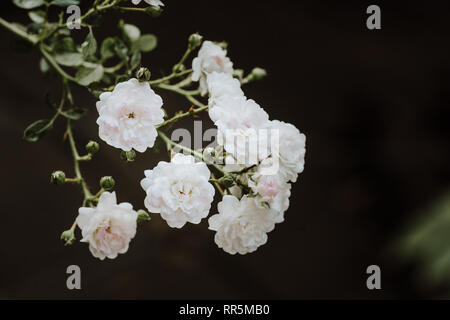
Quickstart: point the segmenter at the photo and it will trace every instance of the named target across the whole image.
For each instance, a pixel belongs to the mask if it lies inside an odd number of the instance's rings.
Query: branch
[[[28,33],[20,28],[15,24],[10,23],[0,17],[0,25],[11,32],[34,45],[38,43],[38,39],[36,36],[28,34]]]

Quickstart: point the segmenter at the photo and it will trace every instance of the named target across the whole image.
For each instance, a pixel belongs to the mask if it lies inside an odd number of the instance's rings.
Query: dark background
[[[250,71],[253,66],[265,67],[270,75],[265,81],[245,86],[245,93],[267,110],[271,118],[294,123],[307,137],[306,169],[294,186],[286,221],[269,234],[269,242],[255,253],[243,256],[231,256],[216,247],[205,220],[199,225],[188,224],[181,230],[170,229],[157,214],[146,226],[141,226],[127,254],[103,262],[92,257],[86,244],[80,242],[65,248],[59,239],[60,233],[71,226],[82,199],[76,186],[57,187],[49,183],[49,174],[56,169],[72,172],[72,159],[67,143],[63,143],[64,121],[60,122],[49,136],[34,145],[20,139],[24,128],[35,120],[50,117],[52,111],[46,107],[44,96],[57,82],[45,80],[38,68],[39,55],[16,53],[13,35],[1,30],[0,67],[0,113],[1,171],[0,298],[240,298],[329,299],[430,298],[436,293],[413,277],[414,264],[405,264],[388,249],[408,222],[448,187],[450,154],[449,147],[449,73],[450,69],[448,7],[438,2],[397,1],[393,3],[356,1],[185,1],[165,0],[165,13],[157,19],[133,13],[127,15],[127,21],[138,25],[144,33],[152,32],[159,37],[158,49],[144,56],[144,61],[155,77],[168,72],[184,51],[187,37],[196,30],[209,40],[226,40],[229,44],[229,54],[236,67]],[[144,169],[152,168],[165,154],[156,155],[150,150],[130,165],[120,161],[118,151],[101,142],[101,152],[82,170],[93,187],[103,175],[112,175],[116,178],[118,199],[142,208],[145,194],[139,185]],[[77,105],[89,107],[89,116],[75,126],[80,149],[89,139],[97,139],[95,100],[82,89],[75,89]],[[383,30],[371,31],[366,28],[366,7],[373,3],[381,5]],[[382,273],[382,291],[369,291],[366,287],[366,267],[372,264],[380,265]],[[66,287],[66,267],[72,264],[80,265],[82,272],[82,290],[69,291]],[[25,11],[16,8],[8,1],[2,1],[0,15],[8,21],[28,22]],[[96,35],[100,39],[117,31],[118,13],[110,14]],[[186,107],[183,100],[166,92],[159,92],[162,96],[170,114]],[[87,30],[81,29],[79,38],[84,39]]]

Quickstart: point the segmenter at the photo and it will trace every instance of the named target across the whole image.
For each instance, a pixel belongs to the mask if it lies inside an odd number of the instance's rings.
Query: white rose
[[[154,6],[163,6],[165,5],[161,2],[163,1],[157,0],[143,0],[148,4]],[[138,5],[142,0],[132,0],[132,2],[134,5]]]
[[[272,120],[269,127],[273,130],[278,130],[279,136],[278,155],[275,154],[271,155],[279,160],[280,169],[280,174],[288,181],[296,182],[298,174],[302,172],[304,168],[306,147],[305,149],[306,138],[294,125],[276,120]]]
[[[259,166],[257,171],[248,179],[248,185],[257,196],[255,198],[256,204],[263,206],[267,203],[270,207],[272,209],[278,213],[275,219],[276,224],[284,221],[284,213],[289,207],[289,201],[291,185],[287,183],[284,177],[279,174],[264,174],[263,167],[272,165],[272,158],[267,158]]]
[[[253,252],[260,246],[267,242],[267,233],[273,230],[274,226],[274,218],[275,214],[272,210],[256,205],[254,199],[245,196],[240,200],[233,196],[225,195],[222,200],[218,205],[219,214],[214,215],[209,218],[209,229],[215,231],[215,243],[226,252],[232,254],[244,254]]]
[[[76,221],[82,232],[83,239],[80,241],[89,243],[89,248],[94,257],[104,260],[106,257],[110,259],[116,258],[118,254],[122,254],[127,252],[129,246],[129,242],[133,239],[136,233],[137,221],[137,213],[129,203],[123,203],[117,204],[116,195],[115,193],[104,192],[99,199],[97,207],[94,208],[84,207],[79,208],[79,214]]]
[[[162,161],[152,170],[145,170],[145,177],[141,182],[141,186],[146,192],[145,205],[150,212],[156,213],[160,213],[162,218],[167,221],[168,225],[173,228],[181,228],[188,222],[195,224],[200,223],[201,219],[207,217],[214,197],[215,189],[209,182],[210,172],[205,163],[201,162],[195,163],[194,157],[184,155],[179,153],[174,156],[170,163]]]
[[[233,74],[233,64],[227,56],[227,51],[223,49],[218,45],[210,41],[204,41],[200,50],[197,57],[193,59],[192,66],[193,72],[192,77],[192,81],[200,81],[200,87],[202,95],[205,95],[207,92],[207,83],[206,81],[207,75],[215,71],[220,73],[224,73]]]
[[[256,164],[269,155],[268,133],[267,128],[269,124],[268,115],[253,99],[246,100],[245,97],[231,97],[226,99],[222,99],[215,107],[210,110],[210,118],[216,119],[215,124],[219,130],[217,138],[218,143],[223,146],[226,151],[234,156],[238,163],[248,166]]]
[[[209,107],[210,111],[221,99],[226,99],[234,97],[245,97],[240,84],[239,80],[234,78],[231,74],[214,72],[207,76],[207,85],[210,98],[208,102]],[[214,121],[218,120],[216,119],[210,118]]]
[[[133,149],[143,153],[147,148],[153,147],[157,134],[155,126],[163,122],[164,113],[161,108],[163,103],[161,97],[154,92],[150,87],[148,83],[141,83],[136,79],[131,79],[127,81],[117,84],[112,92],[105,92],[100,95],[100,100],[96,104],[99,115],[97,122],[99,126],[99,134],[100,138],[110,145],[128,152]]]

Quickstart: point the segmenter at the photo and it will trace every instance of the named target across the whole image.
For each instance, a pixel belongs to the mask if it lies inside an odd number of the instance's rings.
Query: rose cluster
[[[294,125],[276,120],[270,120],[266,111],[255,101],[246,97],[241,87],[242,79],[235,78],[236,73],[225,49],[219,44],[205,40],[192,64],[191,82],[198,82],[201,95],[208,96],[208,113],[218,130],[217,141],[223,152],[222,174],[228,180],[216,213],[208,217],[209,229],[215,231],[215,243],[229,254],[244,254],[252,252],[267,242],[267,234],[274,229],[276,223],[284,222],[284,213],[288,209],[291,192],[291,182],[295,182],[299,173],[303,172],[305,151],[305,137]],[[161,161],[151,170],[145,170],[141,185],[146,194],[144,205],[150,213],[157,213],[173,228],[182,228],[187,223],[198,224],[209,215],[215,194],[213,183],[217,183],[203,158],[176,152],[170,162]],[[116,85],[112,91],[102,93],[97,103],[99,135],[107,144],[127,152],[134,150],[141,152],[153,147],[158,136],[158,126],[164,122],[163,102],[146,81],[142,82],[134,78]],[[129,203],[117,203],[115,193],[103,192],[95,208],[80,207],[77,221],[83,235],[82,241],[87,242],[93,255],[101,259],[112,258],[127,251],[131,239],[135,236],[138,214]]]

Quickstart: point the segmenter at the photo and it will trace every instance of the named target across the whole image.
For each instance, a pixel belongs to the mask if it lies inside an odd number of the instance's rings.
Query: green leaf
[[[115,39],[111,37],[107,37],[109,38],[104,39],[101,46],[101,56],[103,61],[105,61],[110,58],[114,57],[115,53]]]
[[[128,49],[126,45],[120,39],[116,39],[114,47],[114,49],[118,57],[122,60],[127,60],[128,58]]]
[[[131,44],[139,39],[141,35],[141,32],[137,26],[130,24],[123,24],[123,26],[122,30],[124,39],[130,44]]]
[[[32,23],[27,26],[27,32],[31,34],[39,34],[43,28],[43,24],[39,23]]]
[[[66,37],[62,39],[57,41],[54,46],[54,51],[58,53],[72,52],[76,52],[76,46],[73,39],[70,37]]]
[[[44,4],[44,0],[13,0],[13,3],[17,6],[24,9],[31,9],[36,8]]]
[[[46,73],[50,70],[50,67],[46,60],[43,58],[41,58],[40,61],[40,68],[41,72],[45,74]]]
[[[143,52],[149,52],[155,49],[157,45],[157,37],[151,34],[145,34],[139,38],[138,43],[139,50]]]
[[[159,17],[161,14],[163,10],[161,7],[157,6],[148,6],[145,10],[146,13],[155,18]]]
[[[36,23],[43,23],[45,20],[46,16],[46,12],[42,10],[35,10],[37,11],[32,11],[28,12],[28,15],[31,20]]]
[[[86,58],[95,55],[95,53],[97,49],[97,42],[92,32],[92,30],[91,29],[85,40],[81,46],[82,53],[84,58]]]
[[[76,74],[76,78],[79,84],[85,86],[91,85],[90,84],[101,80],[103,75],[103,68],[100,64],[95,67],[84,67],[79,68]]]
[[[130,63],[131,70],[133,70],[137,68],[140,65],[141,61],[141,53],[138,51],[133,54],[131,58]]]
[[[43,119],[45,120],[39,120],[35,122],[30,125],[25,129],[23,138],[27,141],[30,142],[35,142],[37,141],[50,131],[53,127],[53,123],[49,120],[47,119]]]
[[[65,117],[69,119],[76,120],[78,120],[86,114],[87,110],[88,109],[82,108],[73,108],[66,111],[62,111],[61,114]]]
[[[55,60],[60,64],[64,66],[78,66],[82,64],[83,62],[83,57],[81,53],[71,52],[68,52],[64,53],[55,55]]]
[[[66,7],[72,5],[79,5],[80,1],[78,0],[55,0],[50,4],[62,7]]]

